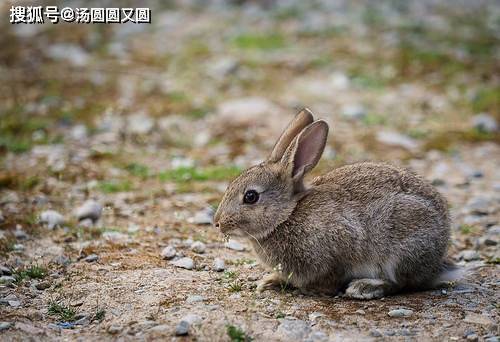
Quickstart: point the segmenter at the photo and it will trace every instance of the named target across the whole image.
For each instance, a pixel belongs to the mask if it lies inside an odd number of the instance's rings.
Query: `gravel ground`
[[[149,3],[153,14],[151,25],[71,25],[12,25],[1,21],[0,91],[0,340],[92,340],[303,341],[396,340],[435,341],[499,341],[500,138],[498,40],[500,7],[494,2],[454,3],[380,1],[287,2],[257,1],[231,3],[215,1],[203,7],[195,2]],[[228,242],[211,226],[213,213],[229,181],[243,169],[264,158],[288,120],[305,105],[333,127],[325,153],[312,177],[344,164],[367,160],[385,161],[414,170],[431,181],[448,200],[452,217],[451,258],[467,270],[464,278],[443,288],[367,301],[305,296],[290,288],[256,293],[256,284],[266,273],[245,239],[236,237]],[[1,17],[7,17],[9,7],[0,4]],[[98,1],[84,3],[97,8]]]

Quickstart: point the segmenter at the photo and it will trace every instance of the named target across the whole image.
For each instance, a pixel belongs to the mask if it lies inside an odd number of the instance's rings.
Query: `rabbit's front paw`
[[[385,295],[385,290],[389,284],[385,281],[380,279],[373,279],[365,278],[351,281],[345,292],[345,297],[353,298],[358,299],[365,299],[365,300],[381,298]]]
[[[261,293],[266,290],[274,287],[278,287],[282,286],[283,283],[283,279],[277,273],[273,273],[263,277],[263,278],[257,285],[256,292]]]

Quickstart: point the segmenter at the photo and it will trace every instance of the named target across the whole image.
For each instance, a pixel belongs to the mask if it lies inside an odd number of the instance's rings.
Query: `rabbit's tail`
[[[433,285],[436,287],[445,283],[449,282],[456,281],[464,277],[468,271],[472,270],[456,265],[452,260],[445,258],[442,262],[441,267],[441,271],[433,282]]]

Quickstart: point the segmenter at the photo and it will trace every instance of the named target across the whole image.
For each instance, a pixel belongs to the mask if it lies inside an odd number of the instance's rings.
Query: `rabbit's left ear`
[[[289,147],[283,156],[281,162],[285,167],[289,175],[296,181],[302,181],[303,176],[308,172],[314,168],[320,159],[325,147],[329,130],[328,125],[325,121],[319,120],[312,123],[302,130]]]

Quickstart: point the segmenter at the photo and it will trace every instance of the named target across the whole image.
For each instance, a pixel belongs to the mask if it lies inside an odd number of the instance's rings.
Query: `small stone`
[[[341,115],[349,119],[361,119],[365,117],[366,115],[366,110],[363,105],[357,104],[347,104],[342,107],[341,111]]]
[[[201,302],[205,300],[203,296],[199,295],[189,295],[186,300],[186,303],[192,303]]]
[[[187,269],[188,270],[192,270],[194,267],[194,263],[192,259],[188,257],[184,257],[180,259],[175,261],[170,262],[175,266],[181,268]]]
[[[71,262],[71,261],[67,256],[63,255],[60,255],[56,257],[51,261],[54,263],[63,266],[68,266]]]
[[[472,332],[472,333],[467,334],[465,337],[467,341],[471,341],[475,342],[478,341],[479,337],[476,333]]]
[[[16,228],[14,231],[14,235],[16,239],[23,240],[27,239],[28,237],[27,233],[23,230],[19,228]]]
[[[161,251],[161,255],[163,259],[165,259],[169,260],[175,257],[176,253],[177,253],[175,248],[174,247],[169,245],[169,246],[166,247]]]
[[[466,261],[471,261],[478,260],[480,259],[480,255],[477,251],[471,250],[464,250],[459,254],[459,258]]]
[[[45,290],[49,288],[50,288],[51,284],[51,283],[47,281],[43,281],[43,282],[38,283],[34,286],[39,290]]]
[[[278,327],[278,332],[282,335],[288,339],[299,341],[302,341],[310,334],[311,330],[310,324],[302,320],[283,319]]]
[[[99,258],[99,256],[95,254],[91,254],[89,255],[83,259],[85,261],[90,263],[92,262],[96,262]]]
[[[129,240],[129,236],[126,234],[120,232],[114,231],[107,231],[102,234],[102,236],[105,240],[114,244],[126,244]]]
[[[56,211],[52,210],[45,210],[47,211],[43,211],[40,215],[40,223],[45,224],[46,224],[48,229],[53,229],[58,226],[61,226],[64,222],[64,218],[61,214]]]
[[[129,116],[127,120],[127,129],[129,133],[133,134],[142,135],[150,133],[154,127],[155,121],[149,116],[143,113],[134,114]]]
[[[175,331],[175,335],[179,336],[183,336],[188,334],[189,330],[189,323],[185,321],[180,321],[176,327]]]
[[[21,330],[26,333],[32,335],[36,335],[41,334],[45,331],[44,330],[27,323],[17,322],[15,324],[15,328]]]
[[[395,309],[388,312],[388,315],[391,317],[410,317],[413,313],[413,311],[408,309],[404,309],[403,308],[399,309]]]
[[[386,145],[400,147],[412,151],[418,149],[418,143],[413,139],[407,136],[397,132],[387,131],[381,131],[376,133],[376,137],[377,141]]]
[[[221,272],[225,270],[225,264],[224,260],[220,258],[216,258],[214,261],[213,269],[217,272]]]
[[[10,328],[13,324],[10,322],[0,322],[0,331],[6,330]]]
[[[365,311],[361,309],[359,309],[354,312],[361,315],[365,315]]]
[[[376,337],[381,337],[383,336],[381,332],[379,330],[373,329],[374,330],[370,330],[369,334],[371,335],[369,336]]]
[[[212,208],[208,208],[201,211],[198,211],[194,216],[189,219],[188,218],[188,222],[201,225],[211,225],[213,221],[213,216],[214,214]]]
[[[85,228],[89,228],[93,227],[94,223],[93,219],[87,218],[80,221],[79,220],[78,226]]]
[[[238,251],[243,251],[245,250],[245,246],[238,242],[238,241],[230,239],[225,245],[227,248]]]
[[[81,221],[86,219],[90,219],[93,221],[91,222],[96,222],[100,217],[102,213],[103,206],[94,200],[87,200],[87,201],[83,203],[83,205],[76,209],[75,214],[75,215],[79,221]]]
[[[111,334],[117,334],[121,332],[122,331],[122,327],[117,325],[111,325],[110,327],[109,325],[108,332]]]
[[[17,280],[14,277],[5,275],[0,277],[0,284],[6,284],[8,285],[13,283]]]
[[[487,337],[483,340],[486,342],[498,342],[500,341],[499,337],[495,336],[491,336]]]
[[[7,267],[3,266],[0,266],[0,275],[10,275],[12,274],[11,270]]]
[[[472,119],[472,123],[473,127],[481,131],[491,133],[489,132],[494,132],[498,130],[498,124],[495,119],[495,118],[485,113],[480,113],[482,114],[475,115]]]
[[[19,252],[20,252],[24,251],[25,247],[23,244],[14,244],[13,246],[13,250]]]
[[[493,322],[491,318],[485,315],[473,313],[467,313],[464,319],[464,322],[478,324],[488,326],[492,324],[493,324]]]
[[[175,332],[176,335],[179,336],[187,335],[189,333],[189,329],[192,325],[201,323],[202,320],[201,317],[195,314],[189,314],[185,316],[184,316],[176,327]]]
[[[325,332],[321,331],[313,331],[308,337],[306,341],[309,342],[327,342],[329,341],[329,337]]]
[[[205,253],[206,249],[206,245],[203,242],[199,241],[195,241],[191,246],[191,250],[195,252],[196,253],[201,254]]]

